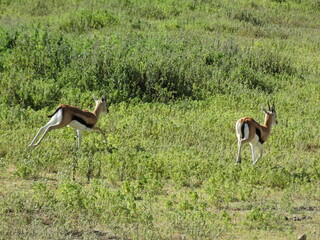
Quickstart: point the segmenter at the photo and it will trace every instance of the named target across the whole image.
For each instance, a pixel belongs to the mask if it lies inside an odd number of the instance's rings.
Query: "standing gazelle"
[[[40,128],[40,129],[32,141],[29,147],[39,145],[42,140],[47,133],[52,130],[62,128],[68,125],[72,127],[76,130],[78,139],[78,149],[80,148],[81,140],[81,131],[85,130],[86,131],[95,131],[100,132],[105,140],[105,136],[102,130],[95,126],[98,120],[101,113],[107,113],[107,108],[106,103],[104,98],[98,99],[94,96],[93,97],[96,104],[95,108],[93,112],[86,110],[82,110],[76,107],[64,104],[59,104],[53,114],[47,117],[51,118],[47,124]],[[42,134],[39,140],[37,138]]]
[[[271,132],[272,125],[276,125],[277,123],[275,107],[273,103],[271,109],[268,103],[269,108],[268,112],[263,106],[262,109],[265,114],[265,120],[263,125],[261,125],[252,118],[250,117],[244,117],[240,119],[236,122],[236,132],[238,140],[238,153],[236,163],[241,163],[241,150],[243,143],[249,143],[251,147],[253,164],[256,164],[262,156],[263,143],[267,140]],[[259,154],[256,159],[255,152],[255,147],[259,147]]]

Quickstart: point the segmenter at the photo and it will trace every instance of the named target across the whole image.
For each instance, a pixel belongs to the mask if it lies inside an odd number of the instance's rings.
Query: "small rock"
[[[307,235],[305,234],[304,234],[297,239],[299,240],[306,240],[307,239]]]

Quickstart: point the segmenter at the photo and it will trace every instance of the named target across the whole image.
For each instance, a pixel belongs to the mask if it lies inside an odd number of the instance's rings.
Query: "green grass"
[[[305,232],[310,240],[319,238],[320,205],[320,149],[319,18],[319,1],[266,1],[173,1],[74,1],[13,1],[0,2],[0,239],[261,239],[296,239]],[[82,148],[77,153],[74,132],[70,127],[51,132],[36,149],[26,149],[29,143],[58,103],[66,103],[89,109],[93,108],[92,94],[106,94],[110,114],[101,116],[98,126],[106,131],[108,143],[103,143],[100,134],[84,133]],[[242,164],[235,165],[237,146],[234,125],[238,118],[251,115],[259,122],[264,121],[261,107],[269,102],[275,102],[279,123],[264,146],[264,157],[253,167],[249,145],[244,147]],[[75,181],[71,176],[76,165]]]

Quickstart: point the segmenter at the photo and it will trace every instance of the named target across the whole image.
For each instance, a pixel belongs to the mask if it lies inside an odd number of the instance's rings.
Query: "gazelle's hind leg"
[[[238,142],[238,152],[237,156],[236,163],[241,163],[241,153],[242,143],[240,139]]]
[[[60,109],[56,114],[52,116],[52,117],[47,124],[40,128],[40,129],[34,138],[29,146],[29,147],[34,146],[35,146],[39,145],[42,140],[46,134],[56,126],[58,126],[62,121],[62,109]],[[37,140],[40,135],[42,136],[40,138],[37,142]]]
[[[258,160],[262,157],[263,148],[263,145],[260,143],[258,143],[259,150],[259,154],[257,159],[252,163],[255,164],[259,161]]]
[[[237,156],[236,163],[241,163],[241,149],[244,142],[248,139],[249,135],[249,128],[247,123],[237,122],[236,125],[236,131],[238,142],[238,152]]]

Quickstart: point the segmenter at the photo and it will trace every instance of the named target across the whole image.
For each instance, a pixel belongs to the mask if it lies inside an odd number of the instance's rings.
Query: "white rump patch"
[[[243,130],[244,134],[243,139],[248,139],[249,137],[249,125],[246,123],[244,123],[244,132]]]
[[[54,126],[59,125],[62,121],[63,116],[62,111],[64,110],[60,109],[51,117],[51,119],[49,121],[45,126]]]

